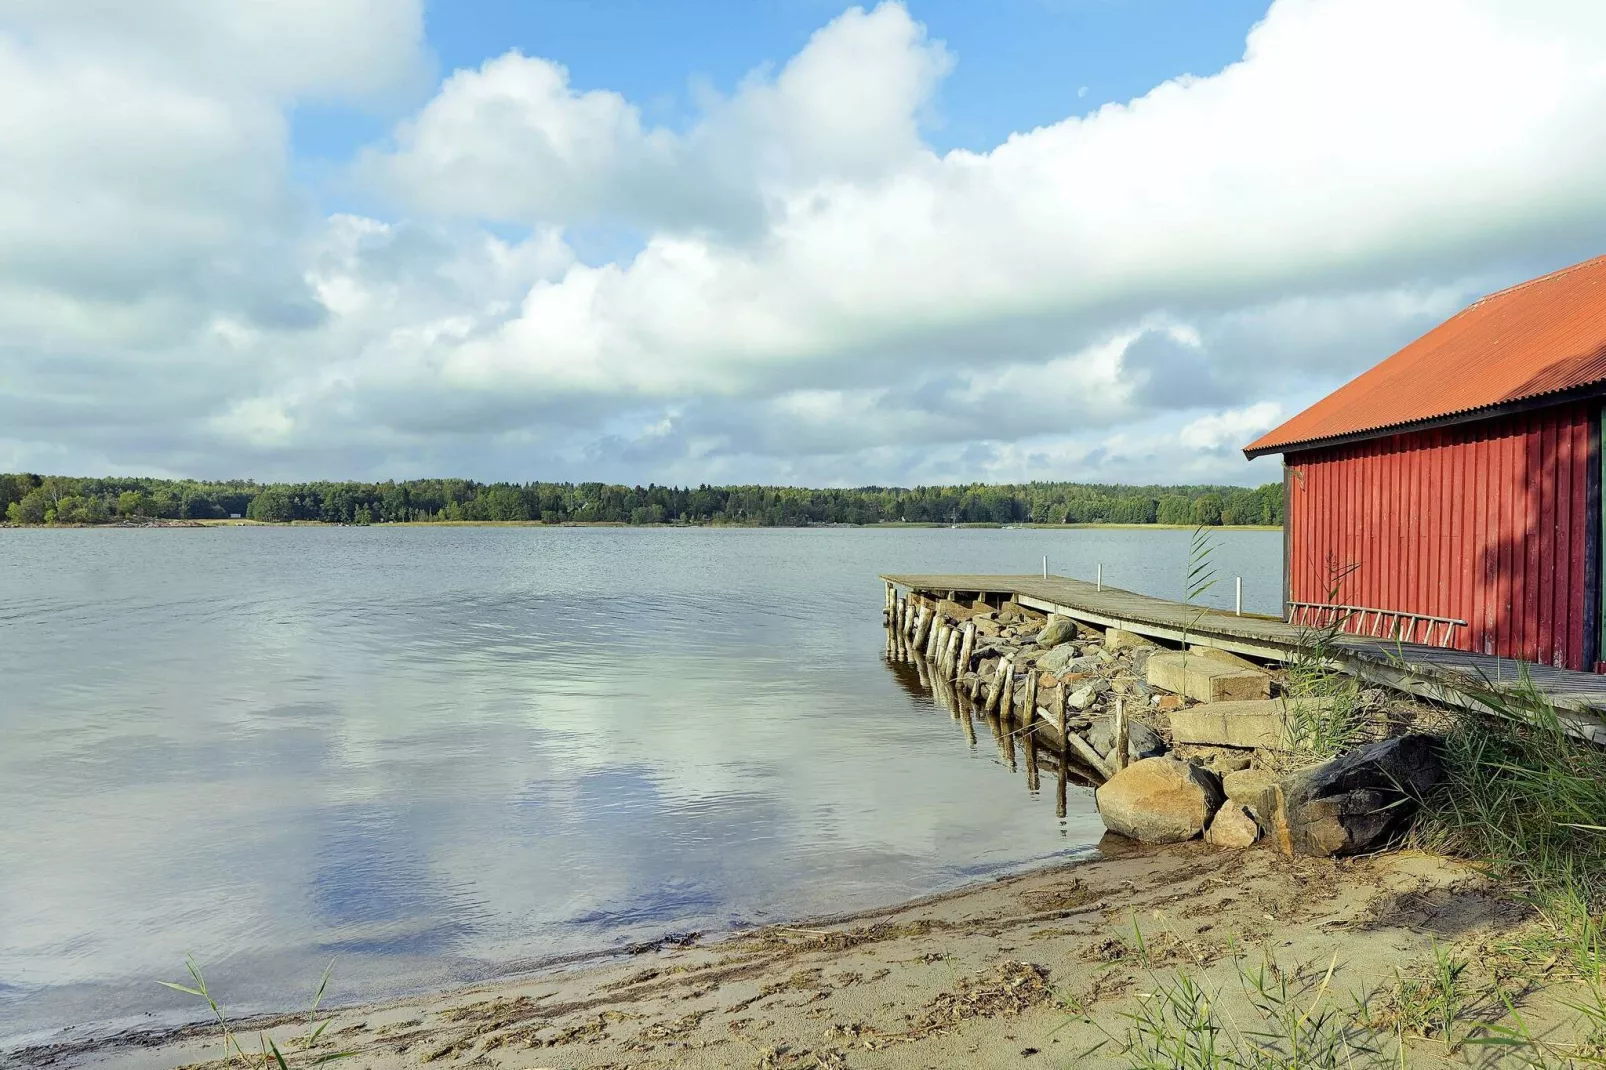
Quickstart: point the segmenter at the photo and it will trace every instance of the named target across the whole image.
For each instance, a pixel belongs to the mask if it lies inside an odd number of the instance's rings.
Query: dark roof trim
[[[1244,455],[1250,460],[1269,454],[1289,454],[1426,430],[1477,422],[1598,397],[1606,396],[1606,379],[1567,389],[1437,417],[1357,431],[1328,437],[1268,446],[1256,450],[1244,449]]]

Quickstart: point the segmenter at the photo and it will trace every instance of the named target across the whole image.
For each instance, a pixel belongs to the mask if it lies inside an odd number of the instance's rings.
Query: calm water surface
[[[1045,553],[1054,572],[1089,577],[1102,561],[1107,583],[1173,598],[1181,591],[1188,533],[1167,531],[418,528],[224,528],[196,530],[0,531],[0,1042],[80,1024],[118,1025],[191,1016],[193,1007],[152,980],[181,977],[185,953],[194,953],[235,1009],[299,1006],[326,961],[336,959],[333,994],[344,1001],[451,984],[563,954],[651,938],[889,903],[1085,848],[1102,833],[1088,792],[1072,789],[1067,817],[1055,818],[1053,790],[1030,794],[988,740],[970,748],[955,723],[884,661],[879,571],[1036,572]],[[1222,533],[1216,602],[1232,599],[1232,575],[1244,575],[1247,609],[1278,610],[1281,538],[1275,531]]]

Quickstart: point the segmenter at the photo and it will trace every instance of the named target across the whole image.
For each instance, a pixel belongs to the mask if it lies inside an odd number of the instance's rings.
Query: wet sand
[[[340,1065],[361,1068],[465,1065],[504,1067],[879,1067],[1116,1066],[1135,1001],[1183,968],[1247,1013],[1239,972],[1271,962],[1299,997],[1357,1020],[1386,1011],[1401,979],[1422,974],[1437,944],[1472,949],[1531,923],[1522,908],[1498,897],[1472,868],[1434,856],[1407,851],[1348,861],[1282,857],[1266,848],[1228,853],[1195,843],[1109,855],[1105,858],[1028,873],[859,917],[763,929],[685,946],[659,945],[595,965],[337,1012],[315,1047],[289,1057],[292,1067],[336,1050],[355,1053]],[[215,1026],[69,1049],[36,1049],[22,1055],[29,1066],[173,1067],[219,1059],[224,1052]],[[1554,993],[1542,983],[1524,999],[1531,1022],[1556,1019]],[[1448,1045],[1430,1036],[1413,1045],[1411,1066],[1441,1065]],[[303,1022],[270,1024],[282,1046],[302,1033]]]

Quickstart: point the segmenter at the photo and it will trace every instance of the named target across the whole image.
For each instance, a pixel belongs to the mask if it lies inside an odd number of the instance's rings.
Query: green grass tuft
[[[1461,711],[1443,741],[1444,780],[1428,799],[1418,833],[1420,846],[1483,863],[1494,878],[1533,906],[1548,923],[1582,975],[1598,976],[1606,935],[1601,918],[1606,909],[1606,795],[1606,750],[1569,732],[1564,715],[1525,679],[1512,691],[1484,693],[1478,697],[1488,711]]]

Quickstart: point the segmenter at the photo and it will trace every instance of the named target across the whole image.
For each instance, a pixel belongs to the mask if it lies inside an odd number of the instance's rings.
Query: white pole
[[[1048,577],[1048,568],[1046,555],[1043,556],[1042,573],[1042,577],[1047,580]]]
[[[1101,563],[1097,565],[1096,582],[1096,589],[1100,591],[1102,590],[1102,565]]]
[[[1242,616],[1243,600],[1243,584],[1242,577],[1240,576],[1235,578],[1236,582],[1236,605],[1235,609],[1236,615]]]

